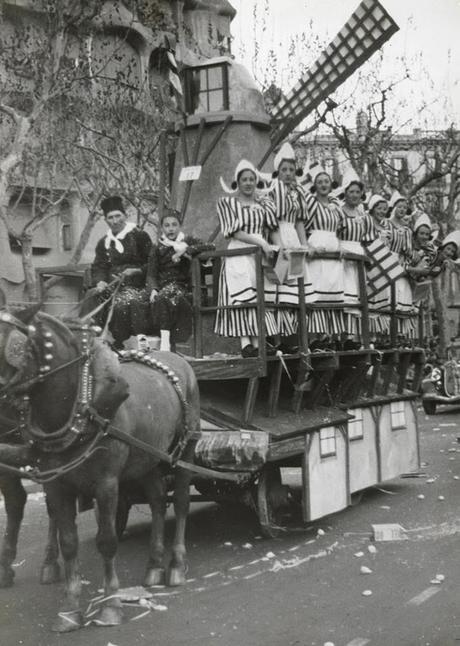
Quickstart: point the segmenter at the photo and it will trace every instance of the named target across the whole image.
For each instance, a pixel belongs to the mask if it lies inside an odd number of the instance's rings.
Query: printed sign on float
[[[198,180],[201,174],[202,167],[200,164],[195,166],[187,166],[182,168],[179,177],[179,181],[183,182],[186,181],[193,181]]]

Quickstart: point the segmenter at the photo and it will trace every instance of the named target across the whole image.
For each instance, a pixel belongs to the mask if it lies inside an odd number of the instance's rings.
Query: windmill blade
[[[272,149],[281,141],[323,101],[333,92],[398,30],[398,26],[378,0],[363,0],[351,17],[315,63],[311,66],[292,89],[272,110],[272,122],[275,127],[272,133]]]

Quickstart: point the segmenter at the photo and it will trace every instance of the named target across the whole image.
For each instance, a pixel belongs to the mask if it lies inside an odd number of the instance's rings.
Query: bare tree
[[[158,138],[176,108],[160,69],[154,84],[147,69],[142,69],[137,58],[126,45],[132,37],[132,27],[137,18],[137,2],[133,3],[132,23],[116,29],[106,22],[108,17],[101,13],[102,3],[83,0],[49,0],[36,11],[15,8],[14,3],[3,2],[1,15],[2,39],[0,50],[0,136],[3,145],[0,154],[0,216],[13,243],[20,246],[27,294],[30,299],[37,299],[33,252],[33,236],[53,218],[59,217],[63,204],[71,195],[76,196],[88,213],[87,221],[73,250],[71,263],[78,263],[99,214],[97,206],[102,195],[115,191],[123,196],[136,208],[140,222],[154,213],[158,197]],[[15,216],[24,200],[29,206],[27,222]],[[114,3],[115,15],[119,10],[118,4]]]

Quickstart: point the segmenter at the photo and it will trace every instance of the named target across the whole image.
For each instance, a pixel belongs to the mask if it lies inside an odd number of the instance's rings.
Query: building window
[[[361,408],[352,410],[352,414],[354,415],[354,419],[349,420],[348,425],[348,436],[351,441],[363,439],[364,435],[363,426],[363,412]]]
[[[228,72],[228,63],[220,63],[218,64],[188,68],[184,70],[186,112],[190,114],[221,111],[229,109]]]
[[[70,224],[63,224],[61,229],[62,239],[62,247],[63,251],[68,251],[72,250],[73,246],[72,233],[72,228]]]
[[[399,401],[390,403],[391,425],[392,430],[404,429],[406,428],[405,405],[405,401]]]
[[[330,427],[319,430],[320,444],[320,457],[323,458],[327,457],[336,456],[336,432],[335,427]]]

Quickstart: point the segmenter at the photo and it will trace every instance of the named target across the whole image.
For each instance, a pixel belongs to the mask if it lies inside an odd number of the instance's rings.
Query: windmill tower
[[[216,231],[217,219],[215,205],[221,191],[219,180],[220,175],[230,183],[234,167],[242,157],[249,159],[263,169],[280,143],[311,113],[399,29],[397,25],[378,0],[363,0],[334,39],[286,96],[281,99],[268,114],[263,98],[254,81],[245,68],[226,57],[213,58],[184,70],[185,103],[186,119],[176,127],[181,137],[175,159],[171,206],[182,213],[184,229],[204,238]]]

